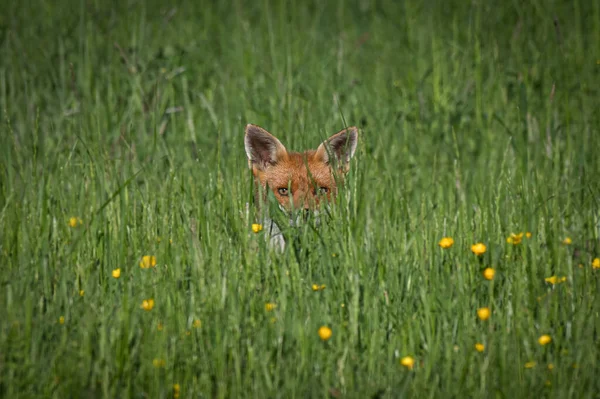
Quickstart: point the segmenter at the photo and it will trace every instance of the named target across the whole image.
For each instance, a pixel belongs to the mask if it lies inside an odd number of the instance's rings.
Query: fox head
[[[316,150],[309,150],[301,153],[288,151],[278,139],[262,128],[252,124],[248,124],[245,129],[245,150],[247,154],[249,166],[253,173],[256,182],[262,186],[264,190],[271,190],[282,208],[288,211],[292,209],[299,210],[317,209],[322,201],[327,201],[333,198],[337,193],[337,184],[349,169],[349,163],[355,152],[358,138],[358,131],[356,127],[350,127],[340,131],[319,145]]]

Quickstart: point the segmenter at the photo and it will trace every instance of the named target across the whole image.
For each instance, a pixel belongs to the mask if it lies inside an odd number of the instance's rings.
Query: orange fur
[[[255,125],[247,125],[246,130],[246,150],[249,160],[249,165],[253,172],[257,183],[265,189],[271,189],[279,203],[286,209],[317,209],[323,200],[329,200],[337,194],[336,177],[338,182],[348,170],[349,161],[355,152],[358,130],[354,127],[344,129],[331,137],[319,146],[318,150],[309,150],[301,153],[295,152],[288,152],[282,144],[273,136],[265,130]],[[339,176],[334,177],[334,171],[339,171]],[[329,163],[331,154],[334,159]]]

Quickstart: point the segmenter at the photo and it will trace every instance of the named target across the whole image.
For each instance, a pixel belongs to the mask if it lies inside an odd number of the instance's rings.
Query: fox
[[[343,184],[345,175],[349,172],[350,162],[356,151],[358,140],[358,129],[354,126],[348,127],[334,134],[318,146],[316,150],[311,149],[303,152],[288,151],[284,145],[273,135],[258,125],[247,124],[245,128],[244,144],[249,167],[253,173],[255,202],[258,207],[265,203],[268,192],[272,192],[281,211],[290,216],[290,224],[294,223],[291,215],[295,212],[300,212],[306,216],[312,212],[317,213],[320,207],[331,202],[338,195],[338,187]],[[260,224],[265,226],[270,246],[281,252],[285,250],[286,243],[280,228],[263,210],[259,209]]]

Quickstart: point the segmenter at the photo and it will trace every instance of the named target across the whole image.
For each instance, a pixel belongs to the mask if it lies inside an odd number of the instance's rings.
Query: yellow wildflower
[[[313,291],[317,291],[319,290],[319,286],[316,284],[312,284],[312,289]]]
[[[491,280],[493,279],[495,274],[495,270],[492,268],[487,267],[483,272],[484,279]]]
[[[274,303],[273,303],[270,302],[265,304],[265,311],[269,312],[273,311],[276,307],[277,305]]]
[[[65,318],[64,316],[60,316],[59,319],[59,324],[63,325],[65,322]]]
[[[526,368],[530,369],[535,367],[536,366],[536,362],[534,361],[529,361],[531,362],[526,362],[524,366]]]
[[[326,326],[321,326],[318,331],[318,334],[321,339],[321,340],[326,341],[330,339],[332,335],[332,329]]]
[[[488,307],[485,307],[477,309],[477,314],[479,318],[480,319],[485,321],[486,320],[490,318],[491,312],[489,308]]]
[[[600,258],[596,258],[592,261],[592,265],[593,269],[600,269]]]
[[[450,237],[443,237],[439,242],[438,244],[441,248],[446,249],[447,249],[453,246],[454,242],[454,240]]]
[[[485,349],[485,345],[481,343],[476,343],[475,345],[475,349],[479,352],[483,352]]]
[[[71,228],[73,228],[77,227],[77,226],[82,224],[82,220],[80,218],[76,217],[70,217],[68,223]]]
[[[152,299],[146,299],[142,301],[142,303],[141,308],[147,311],[151,311],[153,308],[155,304],[154,300]]]
[[[412,370],[415,362],[413,358],[410,356],[406,356],[400,359],[400,364],[408,369]]]
[[[547,366],[548,370],[553,370],[554,368],[554,367],[553,363],[549,363]]]
[[[157,325],[157,330],[159,331],[163,331],[164,327],[164,326],[160,321]]]
[[[471,246],[471,250],[475,255],[479,256],[485,253],[487,249],[486,245],[482,243],[478,243]]]
[[[159,368],[164,367],[166,363],[164,359],[154,358],[156,359],[153,359],[152,363],[154,367]]]
[[[173,385],[173,396],[175,399],[179,398],[180,394],[180,384],[176,383],[174,384]]]
[[[79,293],[80,296],[83,297],[85,293],[85,291],[84,290],[80,290]]]
[[[522,232],[517,234],[511,233],[510,236],[506,239],[507,243],[515,245],[517,245],[521,243],[523,237],[523,233]]]
[[[116,279],[120,278],[121,274],[121,269],[119,268],[112,270],[112,277]]]
[[[526,232],[525,235],[527,239],[528,237],[528,239],[532,237],[532,233],[530,232]]]
[[[254,233],[258,233],[263,230],[263,226],[260,224],[252,224],[252,230]]]
[[[156,261],[156,257],[154,256],[146,255],[142,257],[142,259],[139,264],[140,268],[144,269],[153,268],[156,266],[157,262]]]
[[[560,277],[558,277],[555,275],[552,276],[547,278],[545,278],[545,281],[553,285],[564,282],[567,280],[566,276]]]
[[[570,237],[566,237],[562,242],[563,244],[568,245],[572,244],[572,239]]]
[[[543,346],[549,344],[552,340],[553,339],[549,336],[551,335],[543,334],[545,335],[540,336],[538,340],[539,344]]]
[[[200,328],[202,324],[201,321],[202,320],[197,319],[195,321],[194,319],[193,326],[195,328]]]

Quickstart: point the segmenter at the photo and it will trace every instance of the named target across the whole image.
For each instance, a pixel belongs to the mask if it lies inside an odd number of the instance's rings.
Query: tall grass
[[[600,254],[599,180],[600,6],[595,1],[507,3],[358,1],[354,2],[137,2],[69,1],[9,2],[0,16],[0,392],[3,397],[598,397],[599,272],[591,264]],[[264,126],[292,150],[311,149],[347,124],[360,126],[359,146],[344,191],[320,227],[283,228],[289,242],[284,255],[268,250],[263,233],[253,234],[252,182],[243,146],[243,127],[250,122]],[[532,232],[517,246],[506,242],[511,233]],[[317,332],[322,325],[332,329],[332,338],[322,342]],[[156,267],[140,268],[142,256],[156,256]],[[470,251],[475,242],[486,243],[487,251],[479,257]],[[483,322],[476,315],[480,307],[490,307],[491,317]],[[451,249],[437,246],[444,235],[455,239]],[[481,275],[488,266],[497,272],[490,282]],[[400,363],[408,355],[415,361],[412,370]],[[537,339],[546,333],[553,341],[542,347]],[[148,298],[155,301],[151,311],[140,307]],[[556,285],[544,280],[557,275]]]

